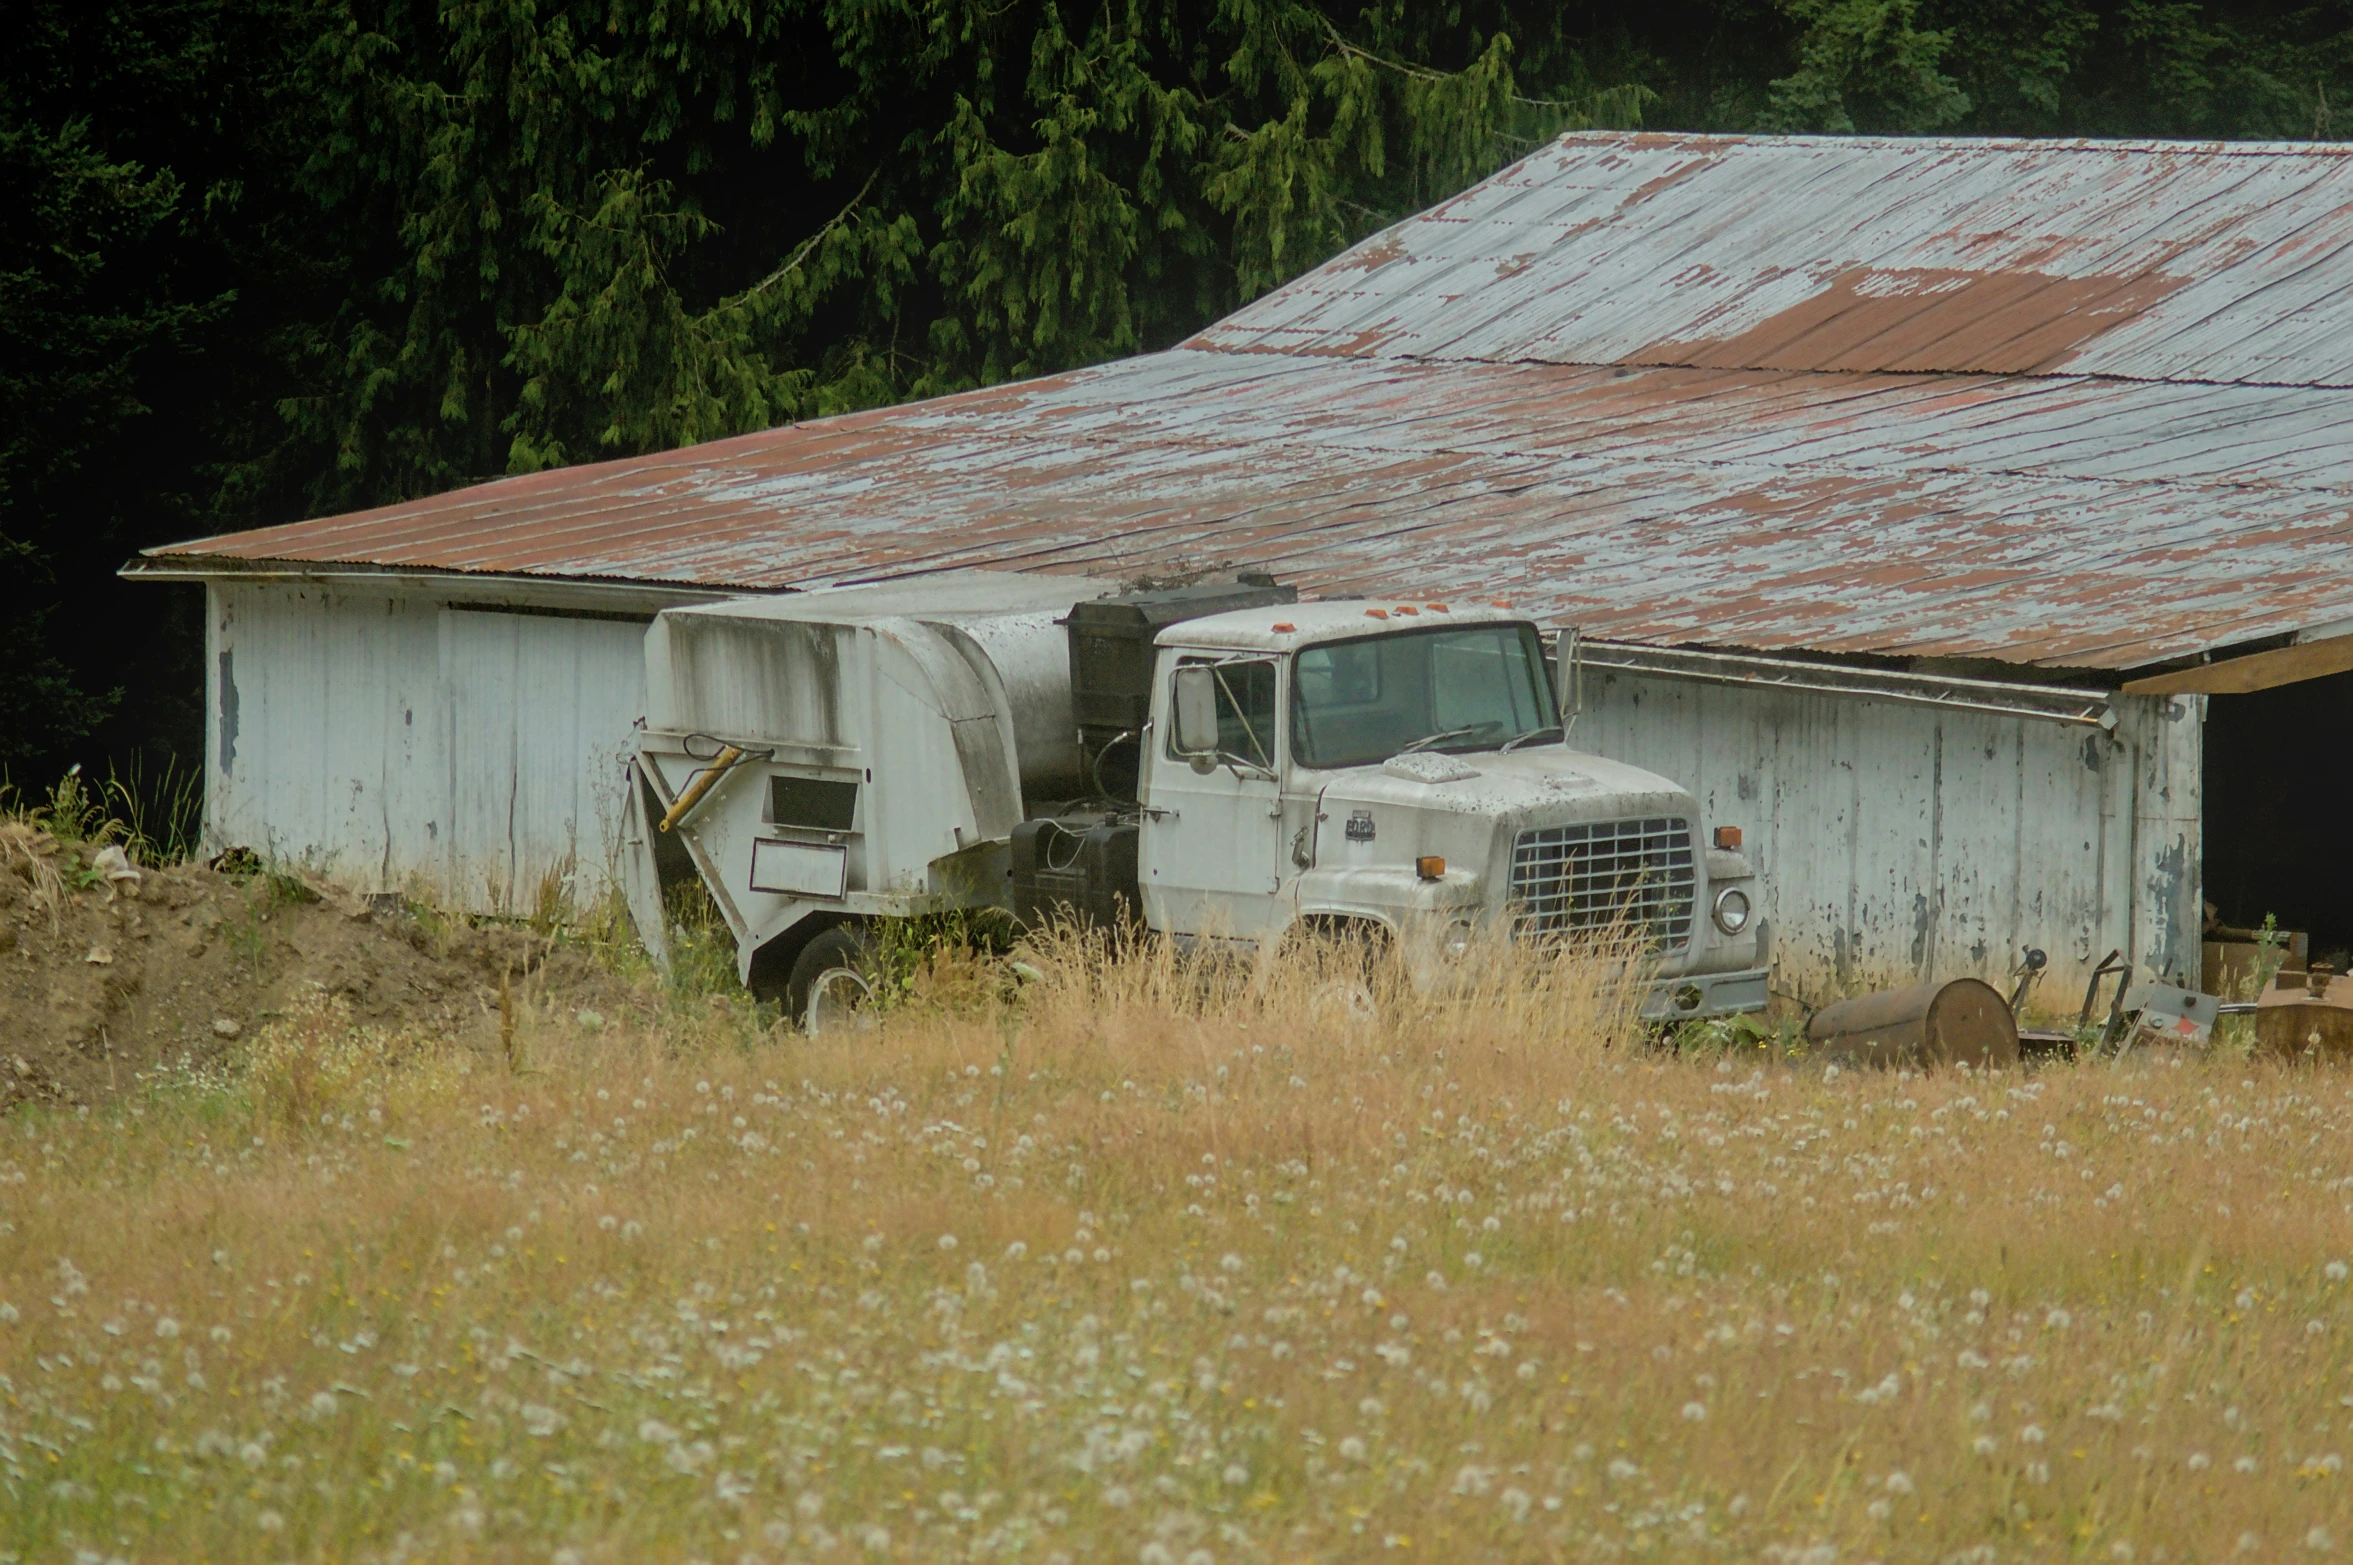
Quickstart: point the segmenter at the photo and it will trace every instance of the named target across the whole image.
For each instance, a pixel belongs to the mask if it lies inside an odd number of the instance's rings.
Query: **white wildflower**
[[[1704,1403],[1694,1401],[1685,1403],[1680,1410],[1681,1416],[1685,1421],[1696,1423],[1704,1421],[1709,1413]]]

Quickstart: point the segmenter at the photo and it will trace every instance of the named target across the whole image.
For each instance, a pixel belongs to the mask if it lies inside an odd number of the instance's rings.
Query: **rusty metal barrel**
[[[2015,1068],[2019,1060],[2019,1035],[2015,1019],[2001,993],[1980,979],[1964,978],[1865,995],[1825,1006],[1811,1017],[1806,1032],[1813,1056],[1841,1064],[1920,1068],[1943,1064],[1966,1064],[1976,1069]]]

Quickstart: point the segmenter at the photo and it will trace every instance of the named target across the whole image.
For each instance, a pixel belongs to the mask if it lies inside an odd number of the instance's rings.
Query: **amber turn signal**
[[[1741,850],[1743,839],[1742,829],[1736,826],[1726,826],[1720,825],[1714,828],[1713,837],[1714,848],[1729,851]]]
[[[1434,881],[1443,879],[1446,872],[1446,862],[1443,856],[1433,855],[1419,856],[1416,861],[1417,873],[1422,880]]]

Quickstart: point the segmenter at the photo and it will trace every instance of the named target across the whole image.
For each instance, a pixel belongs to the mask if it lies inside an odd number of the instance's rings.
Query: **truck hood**
[[[1696,815],[1696,802],[1686,789],[1653,772],[1602,757],[1550,744],[1509,752],[1474,752],[1458,755],[1424,752],[1393,758],[1384,764],[1333,771],[1323,794],[1323,812],[1333,821],[1345,820],[1348,806],[1368,808],[1376,815],[1449,815],[1479,819],[1514,830],[1527,825],[1565,824],[1662,814]]]

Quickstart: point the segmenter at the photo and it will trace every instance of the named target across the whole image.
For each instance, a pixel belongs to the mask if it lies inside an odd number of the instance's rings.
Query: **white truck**
[[[1539,627],[1496,602],[1304,602],[1262,577],[1149,593],[1070,576],[968,571],[866,587],[736,599],[663,611],[647,633],[647,719],[638,746],[622,870],[639,930],[660,958],[679,887],[699,878],[734,936],[742,979],[820,1031],[869,994],[868,934],[875,919],[997,907],[1028,923],[1064,914],[1141,924],[1181,941],[1275,942],[1294,929],[1378,932],[1407,942],[1425,972],[1484,929],[1539,940],[1632,927],[1653,947],[1645,1016],[1670,1021],[1758,1010],[1767,1003],[1767,934],[1736,830],[1706,831],[1693,796],[1666,778],[1569,748],[1562,709],[1576,689],[1573,632],[1552,657]]]

